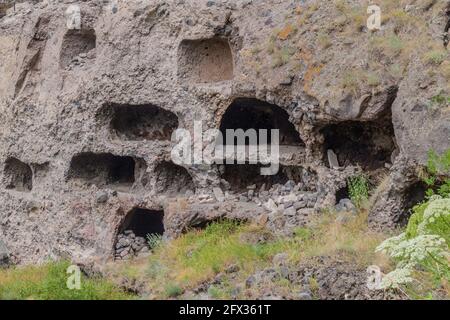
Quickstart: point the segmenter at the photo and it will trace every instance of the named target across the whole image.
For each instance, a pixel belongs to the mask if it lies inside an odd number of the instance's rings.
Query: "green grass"
[[[278,253],[287,253],[287,264],[294,264],[306,262],[317,256],[333,256],[339,259],[354,262],[364,267],[375,262],[379,265],[384,263],[379,261],[374,249],[386,237],[367,228],[367,214],[363,211],[360,216],[345,225],[337,222],[334,213],[325,213],[316,219],[310,227],[296,228],[293,237],[277,237],[262,226],[241,224],[227,220],[211,224],[203,230],[193,230],[174,240],[161,242],[148,259],[137,262],[132,261],[116,266],[113,273],[145,283],[152,294],[152,298],[173,298],[189,296],[191,290],[213,279],[219,274],[227,274],[226,270],[232,265],[237,265],[240,269],[230,278],[226,278],[207,289],[212,298],[225,299],[235,296],[233,289],[245,282],[248,277],[257,271],[272,266],[272,259]],[[266,289],[294,290],[287,283],[271,283]],[[250,293],[244,290],[238,298],[245,298]],[[256,240],[262,238],[267,239],[261,242]],[[134,266],[130,274],[130,265]]]
[[[271,256],[283,249],[280,242],[257,244],[248,243],[240,237],[244,234],[257,234],[263,231],[254,226],[240,225],[231,221],[225,221],[212,224],[202,231],[193,231],[157,248],[150,258],[147,275],[157,282],[175,283],[186,286],[206,280],[223,271],[232,264],[236,264],[243,268],[252,269],[257,264],[265,260],[270,260]]]
[[[100,278],[94,279],[89,279],[82,276],[80,290],[71,290],[67,288],[67,280],[70,275],[67,274],[67,269],[71,263],[68,262],[50,262],[40,266],[30,266],[0,270],[0,300],[22,300],[26,299],[33,300],[106,300],[129,299],[133,297],[122,291],[112,284]]]

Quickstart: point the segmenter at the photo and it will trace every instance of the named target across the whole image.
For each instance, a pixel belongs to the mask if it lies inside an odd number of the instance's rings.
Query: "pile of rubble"
[[[118,235],[116,244],[115,245],[115,260],[125,260],[149,252],[149,247],[148,247],[146,239],[143,237],[136,236],[132,230],[126,230]]]
[[[217,203],[216,208],[219,211],[224,211],[230,205],[234,203],[240,206],[244,205],[255,205],[255,210],[254,215],[248,215],[254,218],[258,213],[265,211],[266,219],[268,226],[279,232],[284,232],[289,233],[296,227],[304,225],[310,221],[312,216],[316,211],[317,204],[324,195],[312,188],[306,188],[304,183],[298,183],[290,180],[283,184],[275,184],[268,188],[264,184],[259,187],[255,184],[247,186],[245,191],[233,192],[222,185],[222,188],[218,187],[213,188],[213,194],[196,195],[190,198],[188,202],[192,204],[198,203],[205,204],[212,204]],[[257,210],[258,207],[262,209]]]

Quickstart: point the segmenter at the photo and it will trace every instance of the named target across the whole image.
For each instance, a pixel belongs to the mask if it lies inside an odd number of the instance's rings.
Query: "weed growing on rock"
[[[369,182],[367,178],[362,175],[357,176],[348,178],[348,186],[350,198],[357,208],[362,208],[369,198]]]
[[[170,298],[174,298],[181,295],[183,293],[183,289],[178,285],[173,283],[169,283],[165,288],[165,295]]]
[[[155,249],[159,246],[161,245],[162,240],[162,236],[157,234],[148,234],[147,237],[147,241],[148,245],[151,249]]]
[[[438,65],[442,64],[445,60],[448,54],[446,50],[433,50],[426,53],[425,52],[424,58],[426,61],[426,62],[431,64]]]
[[[440,156],[433,150],[429,151],[427,165],[425,170],[420,173],[422,180],[427,184],[429,188],[427,192],[428,197],[430,197],[436,193],[443,197],[450,197],[450,149],[449,149]]]

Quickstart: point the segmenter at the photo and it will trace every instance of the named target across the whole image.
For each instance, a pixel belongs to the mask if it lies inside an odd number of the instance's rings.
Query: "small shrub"
[[[378,74],[374,73],[369,73],[367,76],[367,84],[374,87],[379,86],[381,84],[381,80]]]
[[[389,74],[394,78],[398,79],[402,78],[404,71],[405,68],[398,64],[394,63],[394,64],[390,66],[389,70]]]
[[[443,50],[433,50],[428,52],[424,55],[424,57],[426,62],[430,64],[439,65],[444,62],[444,61],[447,56],[447,51]]]
[[[352,69],[354,70],[346,71],[342,79],[342,87],[355,95],[357,95],[359,91],[360,85],[360,74],[357,69]]]
[[[351,11],[351,7],[349,6],[345,0],[336,0],[334,3],[337,10],[341,13],[347,15]]]
[[[450,149],[449,149],[440,156],[432,150],[429,151],[428,156],[426,171],[421,173],[421,177],[424,182],[428,185],[429,189],[427,192],[428,198],[434,195],[437,189],[437,194],[443,197],[448,197],[450,193]]]
[[[396,30],[405,29],[411,27],[413,27],[416,23],[416,21],[414,17],[410,15],[402,9],[396,9],[390,14],[390,18],[393,22],[395,24],[395,28]]]
[[[221,289],[213,285],[211,285],[208,289],[208,295],[214,299],[218,299],[222,297],[223,294]]]
[[[332,46],[332,43],[330,38],[329,35],[328,35],[324,33],[320,33],[317,38],[319,46],[323,49],[326,49]]]
[[[446,96],[443,94],[439,94],[434,96],[430,99],[431,106],[440,106],[438,107],[445,106],[449,106],[450,104],[450,96]]]
[[[170,283],[166,285],[165,289],[165,293],[167,297],[171,298],[175,298],[179,296],[183,293],[183,289],[178,285],[173,283]]]
[[[256,46],[251,49],[251,54],[255,56],[256,55],[257,55],[261,52],[261,48],[258,46]]]
[[[276,68],[282,66],[286,64],[290,61],[290,59],[295,52],[294,48],[288,47],[283,47],[279,50],[275,50],[272,67]]]
[[[434,150],[429,151],[428,157],[427,168],[428,171],[433,174],[440,174],[438,173],[446,174],[450,174],[450,149],[446,150],[440,157]]]
[[[357,208],[362,208],[369,198],[369,183],[367,178],[362,175],[357,176],[348,178],[348,186],[350,198]]]
[[[387,44],[394,54],[395,55],[396,55],[400,54],[403,49],[404,49],[405,45],[403,41],[399,36],[395,35],[391,36],[387,39]]]

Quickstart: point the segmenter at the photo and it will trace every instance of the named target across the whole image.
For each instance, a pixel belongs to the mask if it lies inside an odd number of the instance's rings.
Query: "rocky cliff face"
[[[15,11],[10,7],[0,19],[0,160],[2,171],[0,194],[0,241],[4,241],[13,263],[42,261],[48,258],[69,257],[76,260],[108,259],[121,256],[116,252],[118,239],[131,229],[134,234],[151,232],[173,237],[190,227],[198,227],[222,217],[258,221],[279,232],[287,233],[346,196],[347,177],[364,172],[374,184],[385,179],[369,218],[373,227],[391,228],[406,221],[409,207],[424,194],[416,170],[426,162],[427,152],[432,149],[440,153],[450,147],[450,61],[447,47],[450,4],[446,1],[381,1],[383,27],[377,31],[367,30],[367,4],[362,1],[248,1],[143,1],[137,1],[118,1],[116,6],[107,1],[78,1],[81,11],[81,30],[68,30],[65,11],[75,1],[46,1],[17,3]],[[194,133],[194,121],[202,121],[202,130],[244,128],[281,129],[281,169],[276,176],[262,177],[253,165],[175,165],[170,157],[173,144],[170,138],[175,129],[182,128]],[[148,220],[137,212],[153,216]]]

